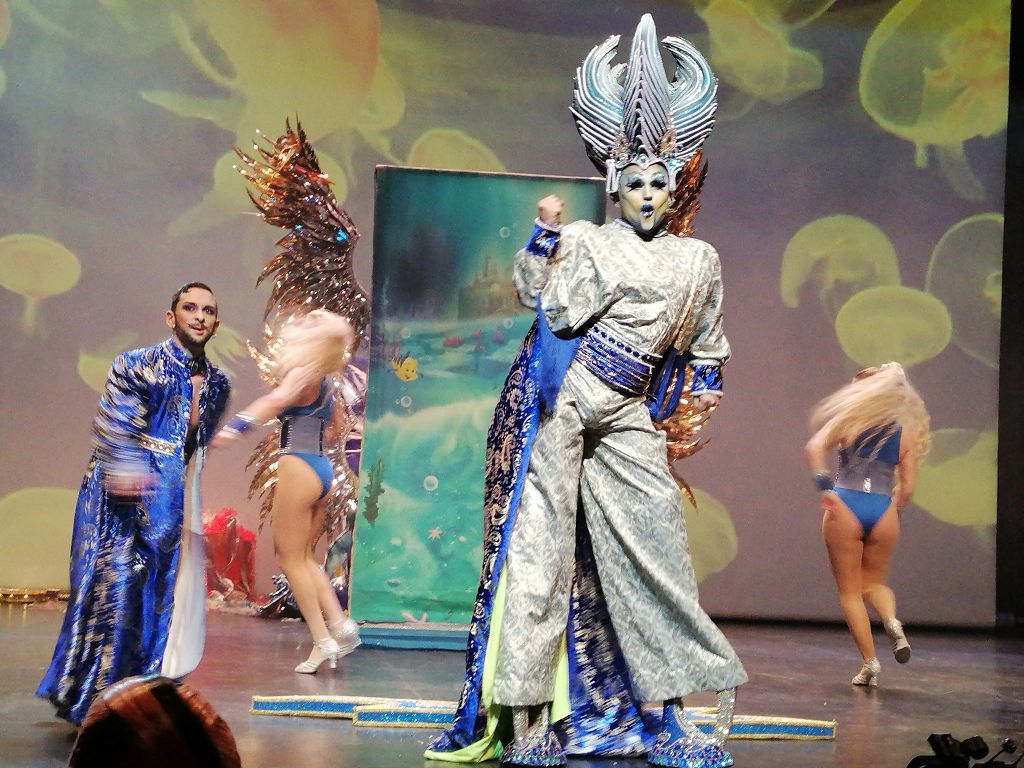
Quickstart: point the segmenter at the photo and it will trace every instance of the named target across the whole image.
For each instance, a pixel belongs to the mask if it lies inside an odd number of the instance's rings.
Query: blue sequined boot
[[[514,766],[558,766],[566,764],[566,754],[550,726],[548,716],[548,705],[543,705],[534,723],[529,725],[529,707],[513,707],[513,721],[515,737],[512,743],[505,747],[500,757],[500,764]]]
[[[723,747],[731,726],[734,696],[734,690],[719,692],[719,712],[713,737],[706,736],[687,717],[681,700],[665,701],[663,708],[663,726],[654,746],[648,754],[648,762],[653,765],[675,768],[729,768],[734,765],[732,757]]]

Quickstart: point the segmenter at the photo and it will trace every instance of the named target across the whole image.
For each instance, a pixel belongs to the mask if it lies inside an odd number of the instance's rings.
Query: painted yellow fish
[[[416,380],[419,376],[417,371],[418,367],[418,360],[408,355],[391,357],[390,364],[397,378],[405,382]]]

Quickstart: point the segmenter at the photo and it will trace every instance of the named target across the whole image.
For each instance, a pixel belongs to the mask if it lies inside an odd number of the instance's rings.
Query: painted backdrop
[[[372,344],[366,409],[351,606],[357,620],[468,622],[481,565],[482,507],[486,431],[508,370],[535,316],[518,302],[512,283],[513,256],[532,234],[537,199],[555,193],[566,201],[565,219],[605,220],[604,181],[379,167],[377,177]]]

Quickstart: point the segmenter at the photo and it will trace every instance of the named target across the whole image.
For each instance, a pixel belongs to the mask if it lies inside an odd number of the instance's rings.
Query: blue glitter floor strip
[[[251,710],[252,714],[352,719],[355,725],[365,727],[409,728],[442,728],[452,722],[456,704],[452,702],[366,697],[330,696],[253,696]],[[759,715],[736,715],[731,738],[742,740],[826,740],[835,738],[836,721],[829,721]],[[706,708],[688,709],[688,715],[701,730],[710,733],[714,725],[714,710]]]

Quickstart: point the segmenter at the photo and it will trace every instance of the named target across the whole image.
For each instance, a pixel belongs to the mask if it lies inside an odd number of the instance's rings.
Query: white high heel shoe
[[[877,679],[881,669],[881,665],[876,657],[874,657],[865,661],[860,671],[851,679],[851,684],[856,685],[873,687],[877,686]]]
[[[337,642],[332,636],[321,640],[314,641],[314,646],[309,658],[296,666],[294,671],[303,674],[315,674],[323,663],[327,661],[331,669],[335,669],[337,665],[336,661],[341,652]]]

